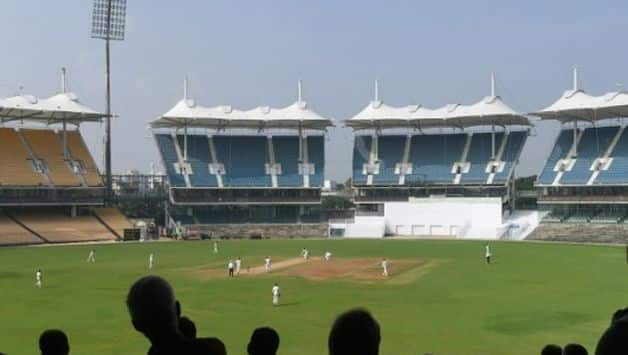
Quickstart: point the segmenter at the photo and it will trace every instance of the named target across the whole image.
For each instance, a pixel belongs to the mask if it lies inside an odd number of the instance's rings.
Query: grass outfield
[[[72,354],[141,354],[147,351],[147,341],[132,328],[123,302],[128,288],[135,279],[147,274],[147,255],[153,251],[157,257],[154,273],[165,277],[173,284],[184,313],[195,320],[200,336],[216,336],[224,341],[230,354],[244,354],[251,331],[257,326],[269,325],[277,329],[281,337],[280,354],[316,355],[325,354],[328,331],[336,314],[351,307],[364,306],[371,310],[382,326],[382,354],[527,354],[536,354],[545,343],[581,342],[592,352],[598,337],[607,325],[613,311],[628,304],[628,269],[623,247],[518,243],[491,243],[495,263],[487,267],[483,260],[484,248],[482,242],[383,240],[370,241],[326,240],[271,240],[267,241],[220,241],[220,256],[212,255],[210,242],[122,244],[96,246],[96,264],[85,263],[90,246],[0,248],[0,315],[3,325],[0,334],[0,351],[13,355],[36,353],[38,336],[45,328],[62,328],[70,337]],[[229,279],[208,270],[225,268],[228,258],[242,256],[244,266],[260,266],[264,255],[273,255],[277,259],[297,257],[304,246],[316,257],[328,249],[334,253],[334,258],[388,258],[393,276],[388,280],[358,280],[347,278],[312,280],[290,275],[260,275]],[[282,307],[271,307],[270,289],[276,280],[282,288]],[[417,266],[400,272],[394,268],[396,260],[420,260]],[[34,273],[41,266],[44,273],[44,287],[36,290]]]

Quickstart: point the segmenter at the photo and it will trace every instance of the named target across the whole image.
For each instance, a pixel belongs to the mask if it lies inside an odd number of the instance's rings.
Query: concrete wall
[[[385,203],[385,214],[386,234],[409,236],[433,236],[437,237],[448,236],[462,238],[499,238],[502,227],[502,203],[500,198],[432,197],[412,199],[408,202],[393,202]]]

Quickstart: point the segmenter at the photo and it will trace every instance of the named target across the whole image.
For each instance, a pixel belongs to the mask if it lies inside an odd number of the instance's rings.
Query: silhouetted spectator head
[[[247,349],[249,355],[275,355],[279,346],[279,336],[277,332],[273,329],[269,327],[261,327],[254,330],[249,343]]]
[[[563,355],[588,355],[588,352],[585,347],[579,344],[569,344],[564,347],[563,351]]]
[[[623,319],[615,322],[607,329],[598,342],[595,354],[598,355],[621,355],[628,354],[628,319]]]
[[[548,344],[542,349],[541,354],[542,355],[562,355],[562,349],[560,346],[553,344]]]
[[[70,349],[68,339],[66,335],[63,331],[55,329],[51,329],[43,332],[39,339],[39,346],[42,355],[65,355],[69,354]]]
[[[187,317],[184,316],[179,319],[179,329],[182,334],[186,337],[192,339],[196,338],[197,331],[194,322]]]
[[[329,351],[330,355],[378,355],[379,351],[380,337],[380,330],[379,325],[367,310],[361,309],[354,309],[341,314],[336,320],[333,325],[329,336],[328,343]]]
[[[160,277],[151,275],[141,278],[132,285],[127,296],[126,303],[135,329],[144,334],[150,339],[161,334],[178,332],[178,318],[180,314],[180,307],[175,298],[173,289],[167,281]]]

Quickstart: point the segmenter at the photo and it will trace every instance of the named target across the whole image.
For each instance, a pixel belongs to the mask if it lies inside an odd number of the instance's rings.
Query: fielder
[[[238,257],[235,262],[235,270],[236,276],[239,276],[241,267],[241,259],[242,258]]]
[[[154,258],[154,254],[152,253],[150,253],[149,258],[149,269],[150,271],[153,267]]]
[[[91,249],[91,250],[88,256],[87,261],[88,262],[90,262],[94,263],[95,261],[95,249]]]
[[[230,277],[234,277],[234,268],[235,266],[233,261],[231,260],[229,260],[228,265],[228,276]]]
[[[301,254],[303,257],[303,258],[307,260],[309,256],[309,250],[307,248],[303,248]]]
[[[487,244],[486,243],[485,250],[485,255],[486,263],[489,264],[491,263],[491,257],[492,255],[490,250],[490,246]]]
[[[213,243],[213,252],[214,254],[218,254],[218,243],[219,242],[215,241]]]
[[[42,287],[42,273],[41,269],[38,269],[36,273],[36,285],[39,289],[40,288]]]
[[[271,291],[272,295],[272,302],[273,306],[278,306],[279,302],[280,293],[280,289],[277,283],[275,283]]]
[[[271,261],[270,257],[266,256],[264,260],[265,262],[265,266],[264,264],[265,269],[265,273],[266,271],[267,273],[271,271]]]
[[[332,254],[331,252],[327,251],[326,253],[325,251],[324,257],[325,261],[330,261]]]
[[[384,277],[388,277],[388,262],[386,258],[383,258],[382,262],[381,263],[382,270],[382,274]]]

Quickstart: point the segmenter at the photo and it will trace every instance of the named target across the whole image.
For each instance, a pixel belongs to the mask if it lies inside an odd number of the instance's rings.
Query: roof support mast
[[[578,124],[577,120],[578,119],[574,120],[573,131],[573,138],[572,153],[572,157],[576,157],[577,155],[577,142],[578,128]],[[575,64],[573,67],[573,91],[576,92],[579,90],[578,83],[578,68]]]
[[[188,157],[187,159],[188,153],[188,142],[187,144],[188,138],[188,125],[187,120],[184,126],[184,162],[187,163]],[[183,89],[183,99],[187,101],[187,85],[188,87],[187,77],[184,78]]]
[[[492,126],[492,131],[491,138],[492,142],[491,147],[491,160],[495,159],[495,125],[493,121]],[[495,98],[496,97],[495,86],[495,78],[493,73],[491,73],[491,98]]]
[[[67,146],[67,135],[66,122],[65,117],[62,121],[62,128],[63,148],[64,160],[68,160],[69,156]],[[61,93],[66,93],[66,68],[62,66],[61,70],[62,74],[61,79]]]

